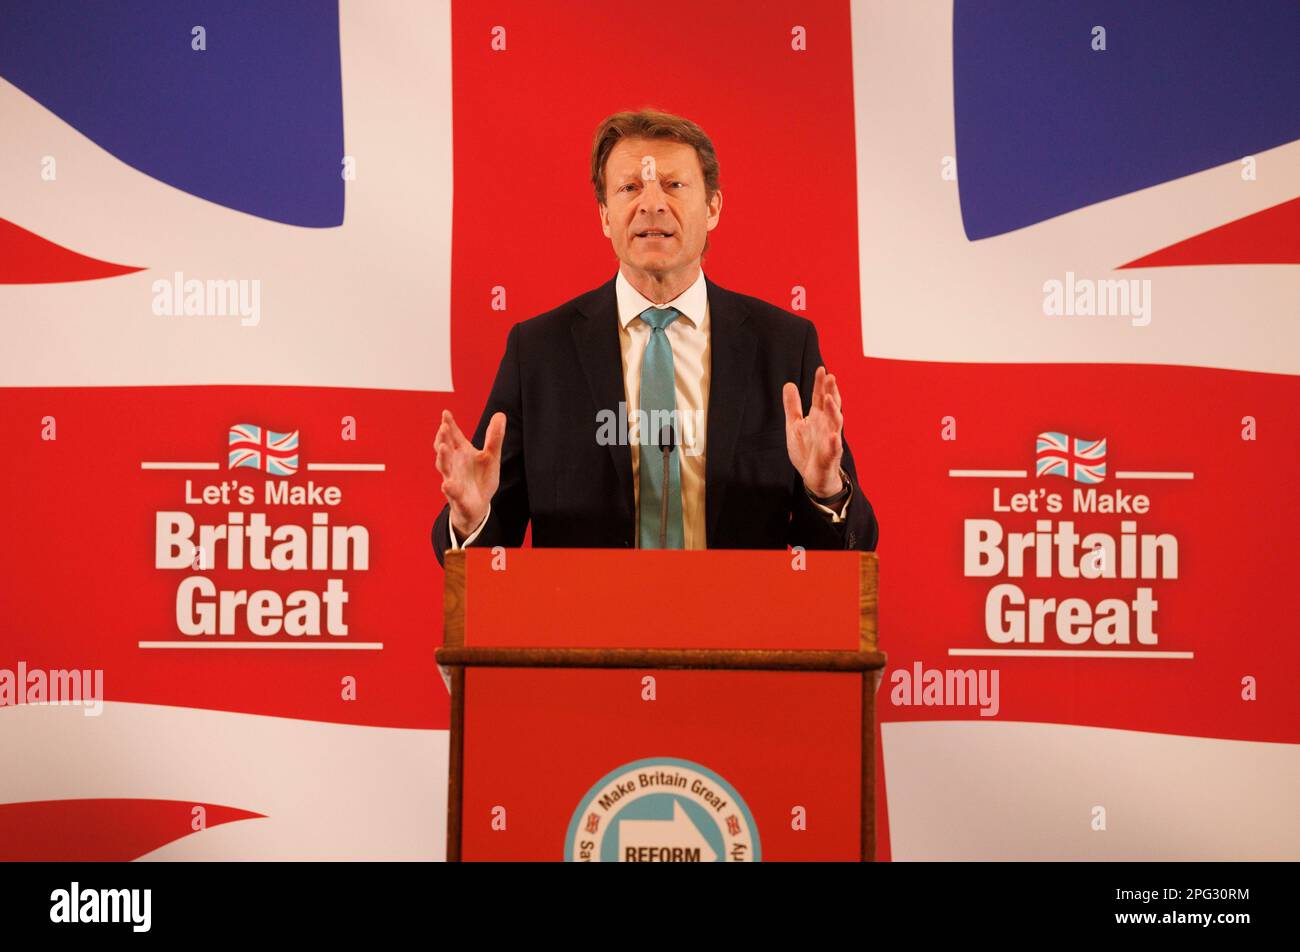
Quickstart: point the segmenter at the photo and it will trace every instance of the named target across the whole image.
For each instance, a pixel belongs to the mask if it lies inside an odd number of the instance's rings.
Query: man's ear
[[[606,205],[602,204],[598,204],[598,214],[601,224],[603,233],[607,237],[611,237],[611,231],[608,218],[608,210]]]
[[[721,190],[717,190],[713,195],[708,202],[708,209],[706,221],[706,229],[710,231],[714,229],[719,223],[723,199]]]

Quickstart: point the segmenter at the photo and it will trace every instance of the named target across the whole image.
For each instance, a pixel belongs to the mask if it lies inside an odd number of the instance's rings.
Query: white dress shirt
[[[706,549],[705,496],[706,425],[711,361],[707,288],[702,270],[693,284],[662,308],[675,308],[680,314],[665,330],[673,353],[675,398],[679,439],[684,549]],[[639,430],[635,416],[639,405],[641,365],[653,328],[639,317],[645,310],[659,306],[645,298],[632,286],[620,269],[615,281],[631,456],[636,516],[639,527]]]
[[[685,549],[706,549],[705,482],[707,419],[711,360],[709,310],[705,278],[702,269],[694,283],[662,308],[674,308],[681,314],[665,330],[673,352],[676,409],[678,416],[684,545]],[[639,317],[648,308],[661,307],[637,292],[620,269],[615,280],[622,362],[637,523],[639,527],[639,433],[635,416],[639,403],[641,362],[653,329]],[[813,504],[830,516],[833,522],[843,521],[848,505],[847,498],[838,513],[814,500]],[[490,515],[490,507],[480,523],[462,545],[470,545],[481,531]],[[460,548],[449,519],[451,549]]]

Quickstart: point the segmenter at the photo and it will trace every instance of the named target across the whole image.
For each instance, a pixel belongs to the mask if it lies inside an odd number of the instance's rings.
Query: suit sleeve
[[[851,450],[845,438],[841,465],[850,478],[853,488],[847,507],[847,518],[837,524],[810,499],[797,472],[793,481],[791,496],[793,500],[788,545],[812,549],[851,549],[870,551],[875,549],[878,539],[878,524],[871,506],[862,489]],[[802,405],[805,413],[810,409],[816,369],[823,364],[815,327],[808,321],[799,384]]]
[[[508,334],[505,353],[472,440],[475,446],[482,448],[489,421],[496,412],[506,413],[506,428],[502,447],[500,483],[491,501],[487,520],[470,543],[469,547],[518,547],[522,544],[530,516],[523,452],[522,396],[519,348],[519,326],[515,325]],[[445,564],[445,555],[450,546],[450,505],[444,505],[433,526],[432,541],[439,564]]]

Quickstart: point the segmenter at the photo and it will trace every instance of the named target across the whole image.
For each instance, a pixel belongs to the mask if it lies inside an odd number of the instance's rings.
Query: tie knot
[[[655,330],[663,330],[679,316],[680,312],[675,308],[652,308],[645,309],[639,316]]]

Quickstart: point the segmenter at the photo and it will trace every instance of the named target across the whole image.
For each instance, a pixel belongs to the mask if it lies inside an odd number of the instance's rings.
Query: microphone
[[[658,547],[662,549],[666,547],[666,534],[668,514],[669,465],[670,455],[675,444],[675,436],[674,429],[671,423],[664,423],[659,432],[658,444],[662,450],[663,470],[661,501],[661,521]]]

